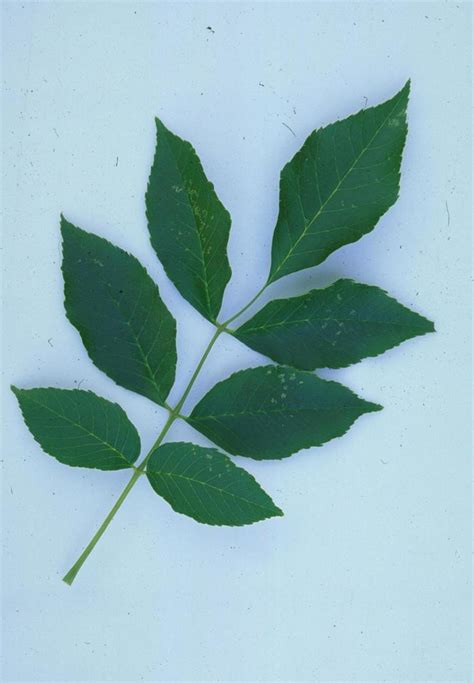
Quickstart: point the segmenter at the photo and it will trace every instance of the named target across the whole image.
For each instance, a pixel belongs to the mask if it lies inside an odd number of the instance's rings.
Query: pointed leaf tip
[[[63,213],[61,213],[60,216],[60,229],[62,233],[65,231],[70,224],[69,223],[65,217]]]
[[[92,234],[80,228],[72,223],[61,213],[60,220],[60,229],[63,242],[63,248],[66,241],[82,234],[86,235],[90,235]]]

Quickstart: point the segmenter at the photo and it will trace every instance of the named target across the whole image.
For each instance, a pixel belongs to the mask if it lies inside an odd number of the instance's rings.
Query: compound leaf
[[[162,406],[174,382],[176,365],[176,323],[160,297],[158,288],[145,269],[136,258],[104,239],[79,229],[62,217],[61,226],[63,241],[63,272],[65,287],[65,305],[67,317],[79,332],[85,347],[94,364],[120,385],[145,396]]]
[[[231,221],[229,214],[216,195],[213,185],[208,181],[196,152],[190,143],[180,138],[167,129],[160,120],[156,118],[157,136],[156,151],[146,194],[146,209],[151,242],[167,274],[184,298],[205,317],[214,323],[220,310],[224,291],[232,274],[226,253]]]
[[[380,406],[363,400],[347,388],[335,382],[323,380],[313,374],[279,366],[264,366],[241,371],[216,384],[195,407],[187,420],[190,424],[219,446],[231,453],[258,459],[281,459],[301,449],[320,445],[345,433],[355,420],[364,413],[380,410]]]
[[[175,511],[186,515],[202,523],[213,525],[239,526],[249,524],[275,516],[282,516],[282,512],[248,472],[237,466],[225,455],[215,449],[197,446],[191,443],[167,443],[157,448],[153,453],[147,465],[147,476],[153,489],[168,502]]]
[[[401,158],[407,132],[406,111],[409,93],[409,81],[401,91],[385,103],[369,108],[310,134],[302,147],[282,171],[280,181],[280,207],[272,245],[272,260],[268,283],[273,282],[290,273],[314,266],[325,260],[333,251],[360,238],[373,229],[379,219],[398,198]]]
[[[140,440],[137,431],[121,407],[100,397],[89,391],[47,388],[22,389],[11,387],[17,398],[26,424],[32,435],[44,451],[62,463],[72,466],[94,468],[104,470],[118,470],[128,468],[136,461],[140,452]]]
[[[366,357],[378,355],[408,339],[434,331],[434,324],[399,303],[380,288],[359,283],[346,279],[342,279],[324,289],[313,290],[302,296],[272,301],[232,334],[251,348],[271,358],[279,363],[307,370],[319,368],[343,368]]]

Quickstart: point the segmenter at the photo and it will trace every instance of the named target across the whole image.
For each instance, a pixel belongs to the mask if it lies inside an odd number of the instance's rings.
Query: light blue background
[[[470,271],[470,3],[153,3],[11,2],[3,5],[5,227],[4,428],[3,635],[4,681],[470,681]],[[266,298],[325,284],[342,275],[379,285],[436,322],[437,334],[414,340],[380,357],[339,372],[326,372],[386,409],[361,419],[346,437],[281,462],[245,463],[284,510],[285,517],[242,529],[211,529],[174,514],[143,481],[134,491],[70,589],[60,579],[97,527],[129,475],[72,470],[43,455],[23,425],[8,384],[89,388],[125,407],[149,447],[165,417],[162,411],[145,399],[119,388],[93,367],[63,312],[58,221],[60,210],[73,222],[107,237],[139,257],[159,283],[163,297],[179,321],[179,369],[174,398],[182,388],[213,330],[181,299],[166,278],[148,243],[143,198],[154,145],[154,114],[195,145],[233,220],[230,253],[234,276],[225,298],[224,317],[243,305],[264,281],[277,208],[279,171],[313,128],[390,97],[411,76],[408,138],[399,200],[371,235],[331,256],[321,267],[278,282]],[[222,338],[191,394],[188,406],[218,379],[243,366],[261,364],[263,359],[229,338]],[[169,438],[206,442],[184,424],[176,424]]]

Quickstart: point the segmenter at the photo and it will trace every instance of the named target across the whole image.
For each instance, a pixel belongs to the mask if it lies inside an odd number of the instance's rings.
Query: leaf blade
[[[176,512],[189,516],[199,522],[212,525],[241,526],[283,514],[248,472],[236,466],[227,456],[212,448],[205,448],[189,443],[178,442],[161,445],[153,452],[147,465],[146,475],[154,491],[166,500]]]
[[[380,218],[398,198],[401,160],[407,132],[406,113],[410,85],[410,81],[391,99],[377,106],[363,110],[345,119],[313,132],[293,158],[282,170],[280,182],[280,208],[272,244],[272,259],[268,283],[273,282],[290,273],[317,265],[323,261],[335,250],[359,239],[373,229]]]
[[[302,296],[272,301],[236,330],[231,333],[246,345],[279,363],[305,370],[314,370],[318,368],[344,368],[367,357],[376,356],[411,338],[434,331],[434,323],[402,305],[380,288],[355,282],[347,279],[341,279],[324,289],[315,289]]]
[[[191,144],[169,131],[160,120],[156,118],[157,138],[155,154],[146,192],[146,212],[152,245],[167,274],[183,297],[211,322],[215,322],[221,307],[224,290],[231,276],[231,270],[227,256],[227,245],[231,222],[230,215],[218,198],[213,185],[208,181],[198,156]]]
[[[160,297],[158,288],[145,269],[136,258],[104,239],[80,229],[61,217],[61,229],[63,240],[63,270],[66,315],[79,333],[89,356],[94,364],[118,384],[144,396],[161,405],[165,405],[167,396],[174,382],[177,356],[176,351],[176,322]]]
[[[358,417],[365,413],[381,410],[381,406],[363,400],[341,384],[324,380],[312,374],[280,366],[262,366],[237,372],[214,386],[199,402],[186,419],[188,423],[229,453],[259,459],[278,459],[286,457],[299,450],[313,446],[319,446],[333,438],[343,435]]]
[[[75,467],[85,467],[106,470],[118,470],[131,467],[140,454],[140,439],[137,431],[121,407],[88,391],[47,388],[22,389],[11,387],[18,400],[25,423],[35,439],[44,451],[62,463]]]

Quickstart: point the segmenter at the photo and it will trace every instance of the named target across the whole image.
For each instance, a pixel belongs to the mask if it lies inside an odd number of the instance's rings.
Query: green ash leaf
[[[79,229],[62,217],[61,226],[63,241],[63,272],[65,287],[65,306],[68,319],[78,329],[87,352],[94,364],[121,386],[143,395],[163,406],[174,382],[176,365],[176,323],[160,297],[158,288],[145,269],[136,258],[104,239]]]
[[[208,525],[241,526],[283,514],[254,478],[218,449],[186,443],[163,443],[174,422],[181,418],[227,453],[260,460],[281,459],[341,436],[363,415],[381,410],[381,406],[360,398],[347,387],[309,372],[323,367],[340,368],[381,353],[413,337],[434,331],[433,324],[374,286],[341,279],[327,287],[300,296],[272,301],[235,330],[228,326],[246,312],[270,284],[287,275],[322,263],[331,253],[369,233],[398,197],[402,156],[407,133],[408,83],[391,99],[313,132],[281,172],[279,211],[273,238],[270,272],[258,294],[223,323],[217,321],[231,271],[227,254],[231,218],[206,176],[195,149],[156,120],[156,147],[146,193],[146,214],[151,243],[166,273],[182,296],[217,328],[175,401],[167,403],[177,373],[176,322],[161,299],[158,288],[137,259],[106,240],[82,230],[62,218],[64,291],[66,315],[78,331],[93,363],[117,383],[165,407],[168,414],[151,448],[137,465],[141,438],[121,407],[87,391],[41,388],[25,390],[13,387],[27,427],[46,453],[69,465],[109,470],[132,469],[129,480],[106,516],[63,579],[70,586],[134,486],[146,476],[151,486],[176,512]],[[225,331],[279,364],[242,370],[218,383],[184,416],[181,411],[217,340]],[[186,350],[197,341],[191,335]]]
[[[344,386],[332,381],[325,381],[310,373],[279,366],[264,366],[241,371],[216,384],[195,407],[187,420],[190,424],[216,444],[230,453],[258,459],[280,459],[304,448],[319,446],[333,438],[343,435],[358,417],[365,413],[381,410],[381,406],[365,401]]]
[[[44,451],[62,463],[76,467],[85,467],[103,470],[118,470],[131,467],[140,454],[140,440],[137,431],[121,407],[100,397],[89,391],[48,388],[20,389],[12,386],[12,390],[18,399],[25,422],[32,435]]]
[[[282,170],[280,182],[280,207],[272,245],[272,260],[268,283],[273,282],[286,275],[321,263],[335,250],[359,239],[374,228],[379,219],[398,198],[401,160],[407,132],[406,111],[409,93],[409,81],[402,90],[391,99],[380,105],[366,109],[345,119],[314,131],[289,163]]]
[[[175,511],[186,515],[201,523],[212,525],[238,526],[250,524],[275,516],[282,516],[282,512],[248,472],[237,466],[225,455],[215,449],[202,447],[189,443],[167,443],[157,448],[153,453],[147,465],[147,476],[153,489],[168,502]]]
[[[408,339],[434,331],[433,323],[399,303],[380,288],[342,279],[324,289],[313,290],[302,296],[272,301],[234,332],[234,336],[251,348],[271,358],[279,363],[306,370],[321,368],[342,368],[371,356],[376,356]]]
[[[168,276],[184,298],[206,318],[214,322],[220,310],[224,291],[231,275],[227,254],[227,245],[231,222],[230,215],[218,198],[212,184],[208,181],[196,152],[190,143],[180,138],[167,129],[161,121],[156,119],[157,136],[156,151],[146,194],[146,209],[151,242]]]

